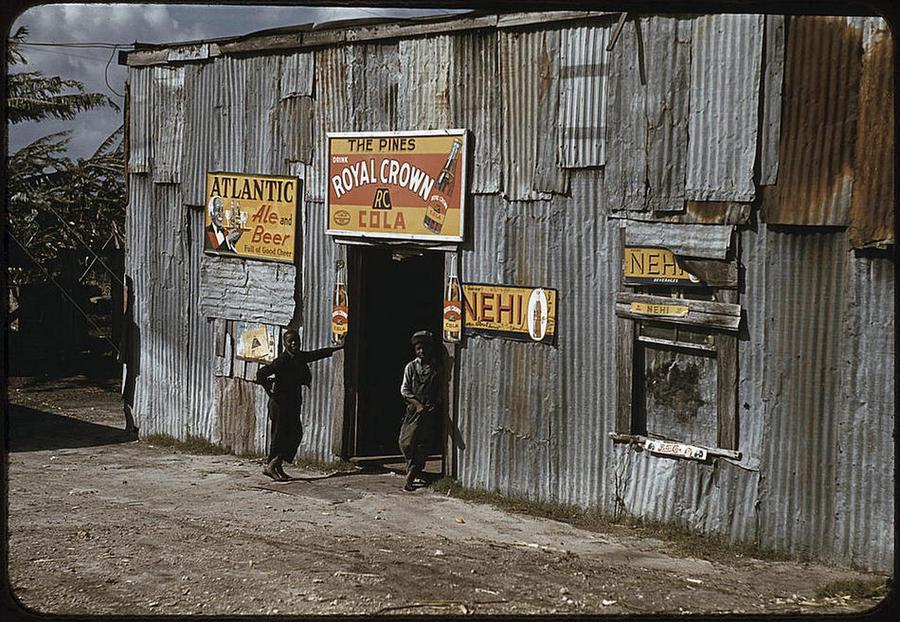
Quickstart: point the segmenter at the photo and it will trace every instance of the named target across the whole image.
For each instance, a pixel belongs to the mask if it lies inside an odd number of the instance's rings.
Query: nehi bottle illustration
[[[344,263],[341,259],[336,262],[336,277],[332,300],[332,314],[331,318],[332,336],[332,343],[335,345],[343,345],[348,328],[348,301],[343,273]]]
[[[531,338],[535,341],[542,341],[547,333],[549,314],[549,301],[546,292],[541,288],[537,288],[532,291],[528,301],[527,322],[528,331]]]
[[[435,185],[437,192],[433,194],[430,200],[423,223],[426,228],[434,233],[440,233],[445,219],[448,207],[447,199],[453,187],[459,154],[462,144],[460,138],[454,138],[448,158],[438,175]]]
[[[462,316],[461,291],[456,272],[455,256],[451,261],[450,269],[445,296],[443,310],[443,339],[447,342],[456,343],[460,341],[460,337],[462,325]]]

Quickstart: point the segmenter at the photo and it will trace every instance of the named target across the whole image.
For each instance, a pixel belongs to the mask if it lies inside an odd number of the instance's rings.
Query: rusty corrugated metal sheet
[[[842,320],[845,312],[848,246],[844,232],[807,234],[778,233],[767,229],[767,256],[765,379],[766,422],[762,441],[759,539],[762,546],[795,552],[816,552],[817,556],[831,557],[835,542],[835,488],[838,454],[836,425],[841,415],[840,373]]]
[[[867,18],[864,28],[863,53],[860,82],[858,131],[856,142],[853,188],[850,217],[850,239],[854,248],[881,247],[894,243],[894,128],[893,41],[886,22],[880,18]]]
[[[181,173],[184,131],[184,79],[185,71],[183,67],[152,67],[152,73],[152,136],[152,172],[154,183],[180,183]]]
[[[216,133],[219,126],[216,117],[218,112],[214,105],[216,89],[220,88],[219,77],[222,63],[186,64],[184,92],[185,103],[184,154],[182,161],[181,184],[185,202],[190,205],[203,206],[206,202],[206,172],[213,170],[214,154],[220,139]]]
[[[609,78],[607,108],[606,159],[605,176],[605,203],[607,212],[625,211],[646,209],[647,121],[644,109],[647,88],[641,81],[641,70],[639,66],[639,32],[646,29],[647,20],[629,19],[623,26],[615,46],[608,56]]]
[[[469,129],[474,139],[470,191],[475,194],[499,192],[501,187],[501,150],[497,148],[501,141],[500,122],[500,80],[496,79],[499,74],[498,39],[496,32],[490,31],[478,33],[468,33],[451,38],[453,66],[452,73],[453,87],[450,92],[450,123],[452,127]]]
[[[213,105],[216,110],[216,122],[215,135],[217,142],[213,151],[212,170],[219,171],[240,171],[244,165],[245,108],[244,92],[247,79],[245,63],[240,59],[227,57],[214,61],[216,69],[214,78],[218,83],[213,89]]]
[[[678,255],[711,259],[725,259],[731,246],[734,228],[726,225],[668,224],[628,221],[625,227],[625,244],[631,246],[654,246],[667,248]]]
[[[153,69],[131,69],[129,74],[130,90],[129,147],[128,172],[133,173],[149,173],[152,157],[153,136],[152,131],[152,87]]]
[[[314,55],[309,52],[291,54],[282,58],[281,73],[279,86],[281,99],[299,96],[312,96],[314,92],[314,82],[315,74]]]
[[[244,73],[246,81],[243,88],[245,100],[244,107],[244,162],[241,170],[248,173],[287,174],[287,159],[281,152],[282,140],[277,126],[280,97],[279,80],[281,73],[281,56],[268,56],[267,57],[242,59]]]
[[[760,162],[759,185],[772,185],[777,181],[779,141],[781,130],[782,98],[782,90],[784,70],[785,38],[785,17],[778,15],[767,15],[765,19],[763,80],[762,91],[763,99],[761,113],[759,143],[760,141],[759,158]]]
[[[848,225],[854,173],[853,159],[856,146],[858,97],[861,55],[861,28],[850,24],[842,17],[795,16],[788,19],[784,75],[778,182],[764,193],[763,219],[770,224],[807,225]]]
[[[399,125],[401,98],[399,94],[399,82],[402,77],[399,44],[368,44],[362,50],[365,66],[361,77],[362,81],[362,90],[354,89],[354,93],[359,92],[361,99],[356,129],[368,131],[388,131],[402,129]]]
[[[451,53],[450,36],[443,35],[432,37],[399,41],[399,47],[398,116],[397,125],[399,130],[427,130],[448,128],[450,119],[450,102],[449,95],[450,83]]]
[[[559,158],[559,85],[560,31],[547,31],[544,36],[539,53],[539,64],[536,69],[538,73],[538,101],[536,115],[536,127],[544,128],[541,137],[536,143],[532,189],[539,193],[566,194],[568,189],[568,170],[560,167]],[[584,103],[589,104],[585,98]]]
[[[688,199],[710,201],[752,201],[755,197],[754,174],[757,146],[760,71],[764,20],[763,15],[712,15],[694,18],[692,34],[690,101],[688,130],[689,138],[685,190]]]
[[[569,28],[561,31],[560,54],[559,115],[559,163],[561,167],[576,168],[604,165],[605,161],[606,108],[607,90],[607,56],[606,47],[609,35],[609,25]]]
[[[199,304],[203,314],[207,316],[279,325],[287,324],[294,315],[294,291],[296,276],[296,266],[289,264],[260,261],[249,261],[233,258],[204,255],[201,260],[199,273],[201,285]],[[202,246],[196,251],[202,252]]]
[[[766,258],[766,224],[760,223],[757,230],[742,228],[738,232],[739,257],[743,271],[742,275],[743,287],[739,300],[745,315],[743,322],[744,340],[738,343],[738,430],[739,434],[738,447],[742,453],[741,464],[747,468],[759,470],[759,465],[762,437],[764,431],[766,396],[766,359],[765,352],[768,330],[766,299],[769,269]]]
[[[136,386],[135,419],[142,435],[161,433],[180,438],[185,437],[191,417],[187,398],[189,331],[185,318],[189,316],[188,294],[190,235],[187,214],[182,205],[178,186],[171,184],[154,184],[148,189],[143,178],[133,179],[130,206],[132,228],[128,233],[128,245],[134,244],[141,252],[130,257],[128,269],[135,280],[135,320],[139,333],[134,336],[140,348]],[[157,222],[170,223],[167,236],[148,235]],[[139,237],[149,238],[138,242]]]
[[[353,115],[351,107],[350,60],[352,53],[352,46],[317,49],[314,53],[315,77],[315,103],[313,107],[313,137],[312,164],[306,167],[303,175],[306,182],[306,201],[325,201],[326,175],[324,159],[327,149],[326,132],[348,131],[353,128],[352,121]],[[292,171],[298,172],[295,166]]]
[[[546,32],[499,32],[501,108],[501,141],[500,148],[502,159],[503,196],[511,200],[535,200],[541,198],[550,198],[549,194],[536,192],[533,187],[537,141],[542,132],[538,110],[540,98],[540,78],[537,68],[541,66]]]
[[[734,541],[752,542],[755,528],[755,507],[759,478],[757,473],[743,469],[726,460],[719,460],[706,464],[683,460],[672,460],[618,445],[613,452],[610,469],[614,474],[613,507],[608,510],[619,516],[628,515],[672,523],[692,530],[720,535]]]
[[[843,403],[837,414],[837,451],[835,505],[836,517],[834,559],[866,567],[887,569],[893,566],[895,524],[893,520],[895,500],[894,474],[895,446],[894,431],[896,411],[894,406],[895,338],[895,308],[894,304],[895,266],[892,260],[885,258],[853,258],[847,275],[845,332],[840,366],[843,379]]]
[[[331,297],[335,275],[334,267],[336,248],[330,237],[324,234],[326,215],[323,203],[308,203],[301,219],[303,237],[303,252],[300,279],[302,306],[303,349],[313,349],[323,347],[330,343],[331,333]],[[303,417],[305,432],[300,451],[304,457],[328,461],[333,459],[331,452],[334,407],[331,383],[335,364],[334,358],[329,358],[313,364],[312,369],[316,380],[304,396]]]
[[[187,392],[188,427],[191,434],[209,439],[219,439],[221,435],[219,420],[213,407],[215,350],[213,325],[204,315],[199,304],[202,293],[200,273],[203,259],[202,247],[205,239],[205,211],[193,211],[189,213],[191,237],[188,253],[188,301],[189,305],[188,322],[189,338]],[[198,165],[185,159],[185,168],[192,168]]]
[[[646,26],[644,39],[645,45],[647,84],[646,91],[645,113],[647,121],[646,155],[647,207],[654,212],[682,212],[685,207],[685,185],[688,138],[688,120],[691,68],[692,32],[693,20],[664,17],[651,17],[643,22]]]
[[[557,317],[559,351],[560,405],[557,418],[551,423],[552,480],[558,502],[596,507],[606,505],[612,496],[613,480],[607,463],[613,448],[607,434],[615,429],[616,393],[616,320],[613,303],[621,269],[617,260],[621,248],[619,222],[608,218],[600,208],[603,193],[602,168],[571,171],[571,198],[558,197],[553,200],[561,204],[558,209],[565,217],[559,250],[555,251],[554,287],[558,287],[560,304]]]

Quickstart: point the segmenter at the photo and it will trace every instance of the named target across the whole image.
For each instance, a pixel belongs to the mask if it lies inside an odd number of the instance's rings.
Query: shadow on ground
[[[16,405],[9,405],[8,410],[9,425],[8,448],[12,452],[21,452],[97,446],[128,442],[136,439],[135,435],[128,433],[123,429],[79,420],[74,418]]]

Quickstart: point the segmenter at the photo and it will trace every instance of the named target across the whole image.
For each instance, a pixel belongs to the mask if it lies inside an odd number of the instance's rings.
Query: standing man
[[[414,490],[414,481],[424,471],[428,443],[438,423],[440,415],[440,377],[437,359],[435,355],[433,335],[428,331],[423,330],[414,333],[411,339],[416,358],[407,364],[404,370],[400,391],[407,404],[405,415],[400,429],[399,446],[406,460],[407,472],[404,488],[405,492]]]
[[[271,422],[270,446],[265,467],[262,473],[277,481],[286,481],[290,479],[283,469],[282,462],[292,462],[302,439],[303,431],[300,415],[302,400],[302,385],[311,386],[312,376],[308,363],[329,357],[342,346],[328,347],[311,351],[301,351],[298,331],[289,328],[283,335],[283,352],[270,364],[260,367],[257,373],[256,382],[263,385],[270,398],[268,404],[268,415]],[[274,374],[274,389],[270,378]]]

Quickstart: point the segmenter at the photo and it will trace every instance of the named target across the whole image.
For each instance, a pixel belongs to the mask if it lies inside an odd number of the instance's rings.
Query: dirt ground
[[[838,581],[874,582],[885,577],[809,563],[767,561],[741,556],[728,561],[678,557],[665,541],[582,530],[565,523],[503,511],[423,489],[403,493],[401,476],[387,472],[334,475],[291,469],[299,480],[276,485],[261,474],[261,463],[228,455],[195,455],[126,438],[116,383],[91,388],[83,377],[53,382],[10,378],[9,528],[10,582],[14,595],[30,610],[58,614],[353,614],[462,616],[467,614],[796,613],[841,613],[866,611],[879,604],[879,598],[819,593],[823,587]]]

